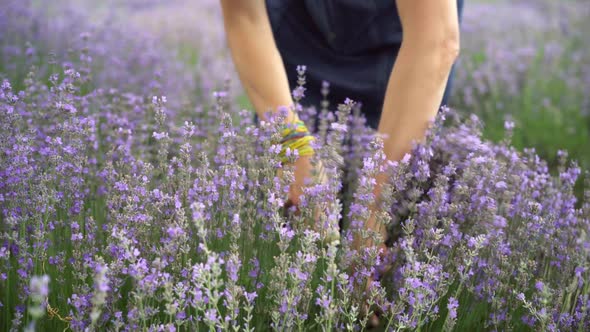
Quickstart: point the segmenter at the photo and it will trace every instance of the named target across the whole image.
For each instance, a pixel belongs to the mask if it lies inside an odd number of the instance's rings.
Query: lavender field
[[[425,143],[415,146],[410,157],[389,165],[390,180],[377,219],[387,226],[391,240],[383,262],[375,247],[356,252],[352,245],[353,235],[377,236],[363,229],[373,202],[373,179],[384,156],[378,139],[357,109],[348,104],[302,109],[299,117],[308,123],[319,113],[315,162],[322,160],[331,181],[311,184],[306,190],[298,215],[286,213],[285,206],[293,166],[280,164],[280,118],[255,124],[252,108],[239,84],[226,45],[218,0],[104,0],[3,0],[0,4],[0,331],[495,331],[590,331],[590,3],[585,0],[466,1],[462,27],[461,47],[450,108],[442,109]],[[345,223],[340,241],[327,243],[307,226],[318,210],[321,224]],[[368,316],[378,310],[381,327],[369,329]],[[365,290],[365,285],[373,275],[379,279]],[[368,313],[361,310],[366,298],[371,307]]]

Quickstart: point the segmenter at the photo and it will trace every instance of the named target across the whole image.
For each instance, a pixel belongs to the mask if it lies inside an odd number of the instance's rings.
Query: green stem
[[[331,294],[335,300],[334,292],[335,282],[335,277],[332,277],[331,288]],[[332,318],[331,316],[328,322],[328,327],[327,331],[331,331],[332,329]]]

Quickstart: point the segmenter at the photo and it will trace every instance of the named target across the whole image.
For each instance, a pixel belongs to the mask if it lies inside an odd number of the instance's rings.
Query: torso
[[[295,69],[297,65],[306,65],[308,69],[306,99],[309,104],[318,105],[320,100],[321,81],[325,80],[331,83],[331,104],[341,103],[346,97],[363,102],[363,111],[370,125],[375,127],[380,115],[388,78],[402,41],[402,28],[395,0],[266,0],[276,42],[284,62],[292,89],[296,83],[296,74]],[[458,0],[461,8],[463,0]]]

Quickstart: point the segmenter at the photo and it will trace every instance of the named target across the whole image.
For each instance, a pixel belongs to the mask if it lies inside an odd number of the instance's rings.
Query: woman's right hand
[[[292,205],[299,206],[300,202],[300,196],[304,194],[304,188],[306,184],[306,181],[311,181],[312,173],[313,166],[311,162],[311,156],[302,156],[297,159],[294,164],[295,167],[294,172],[294,180],[289,189],[288,200]]]
[[[304,193],[304,188],[312,183],[316,183],[323,184],[327,183],[328,179],[324,171],[323,163],[319,160],[316,165],[312,165],[310,156],[302,156],[295,161],[294,180],[290,187],[287,201],[285,205],[286,210],[295,206],[295,215],[299,215],[299,205],[301,201],[301,197]],[[308,226],[312,229],[320,234],[320,242],[325,245],[330,242],[338,241],[340,237],[338,225],[330,225],[330,227],[325,227],[321,223],[321,209],[318,207],[314,207],[313,216]],[[316,178],[312,179],[314,175],[314,170]],[[278,174],[281,176],[282,172]]]

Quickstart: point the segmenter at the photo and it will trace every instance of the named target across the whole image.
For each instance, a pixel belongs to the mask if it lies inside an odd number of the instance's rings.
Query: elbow
[[[436,76],[436,82],[442,84],[446,84],[449,75],[455,62],[459,55],[460,51],[460,45],[458,36],[452,35],[441,39],[432,50],[431,57],[435,63],[433,63]]]
[[[435,32],[429,33],[422,31],[418,34],[407,34],[407,39],[405,35],[402,44],[402,49],[409,54],[412,59],[422,59],[427,62],[432,69],[437,69],[443,72],[450,69],[458,57],[460,52],[460,40],[458,30],[450,29],[450,32],[445,33]]]
[[[452,67],[459,55],[460,51],[460,41],[458,33],[449,33],[445,34],[421,34],[420,37],[412,38],[408,38],[403,41],[400,53],[404,54],[403,58],[407,61],[415,66],[419,67],[428,72],[432,76],[433,80],[437,84],[445,84]],[[430,38],[423,38],[427,36]]]
[[[442,38],[441,38],[435,50],[435,51],[440,58],[440,63],[443,69],[448,68],[450,69],[454,63],[457,59],[460,53],[460,42],[459,33],[452,33]]]

